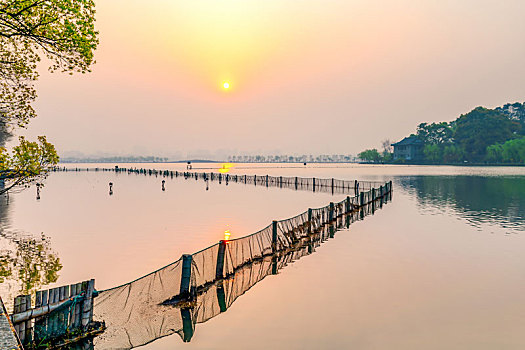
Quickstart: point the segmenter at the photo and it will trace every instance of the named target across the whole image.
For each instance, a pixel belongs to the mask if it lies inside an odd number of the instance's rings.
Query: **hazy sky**
[[[97,26],[100,33],[100,43],[92,73],[85,75],[49,74],[44,68],[37,86],[39,97],[36,105],[39,117],[32,122],[27,135],[45,134],[61,153],[154,155],[176,157],[209,157],[245,153],[318,154],[325,153],[354,154],[366,148],[378,147],[385,137],[395,141],[414,131],[417,124],[424,121],[451,120],[479,105],[494,107],[508,102],[525,101],[525,1],[445,0],[382,1],[366,0],[327,1],[291,0],[209,0],[97,0]],[[227,92],[221,87],[226,80],[231,87]]]

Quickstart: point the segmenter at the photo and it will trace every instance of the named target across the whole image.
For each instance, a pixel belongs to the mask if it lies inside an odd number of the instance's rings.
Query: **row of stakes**
[[[113,195],[113,182],[109,182],[109,194],[110,196]],[[161,185],[161,190],[164,191],[166,190],[165,185],[166,181],[164,180],[162,180]],[[207,179],[206,182],[206,190],[209,190],[209,183]],[[37,199],[40,199],[39,193],[39,189],[37,187]]]
[[[151,175],[155,175],[156,177],[160,174],[165,176],[169,171],[163,171],[151,170],[147,171],[146,169],[140,169],[140,172],[144,171],[144,176],[148,173]],[[37,191],[37,195],[36,199],[40,201],[40,191],[44,184],[37,183],[36,185]],[[114,193],[113,188],[113,182],[109,182],[109,193],[110,197]],[[206,191],[210,190],[209,189],[209,178],[207,178],[205,173],[204,180],[206,184]],[[161,186],[161,190],[166,191],[165,185],[166,181],[162,179]],[[114,171],[118,172],[122,170],[116,166]],[[225,178],[226,185],[230,184],[229,183],[227,175]],[[82,169],[77,168],[70,170],[74,171],[79,171]],[[191,163],[189,163],[188,170],[192,169],[191,167]],[[357,187],[358,183],[356,180],[356,194],[358,190]],[[102,171],[107,171],[110,169],[104,169],[103,167]],[[219,183],[221,183],[221,179],[219,176]],[[67,171],[66,168],[63,168],[63,171]],[[96,168],[95,171],[99,171],[99,168]],[[55,170],[62,170],[58,168]],[[314,187],[315,185],[315,178],[314,180]],[[136,168],[135,171],[139,171]],[[128,172],[130,171],[128,168]],[[198,178],[195,179],[198,180]]]
[[[36,186],[36,199],[39,200],[41,199],[40,192],[43,185],[39,183],[37,183]],[[113,182],[109,182],[109,194],[110,196],[113,195]],[[164,180],[162,180],[161,185],[161,190],[164,191],[166,190],[165,183],[167,182]],[[206,189],[208,192],[209,188],[209,181],[210,180],[206,179]],[[226,180],[226,185],[228,185],[228,183]]]

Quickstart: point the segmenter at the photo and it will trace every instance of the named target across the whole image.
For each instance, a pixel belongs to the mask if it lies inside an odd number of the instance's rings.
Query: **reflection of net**
[[[94,313],[95,319],[106,321],[107,331],[95,339],[96,349],[128,349],[142,345],[165,334],[170,334],[182,329],[182,322],[180,318],[180,312],[174,312],[159,305],[161,301],[168,299],[179,292],[180,288],[182,264],[180,258],[179,260],[157,271],[125,285],[100,292],[99,296],[95,298]]]
[[[106,321],[107,331],[96,340],[96,349],[128,349],[142,345],[161,337],[175,333],[179,333],[185,342],[190,340],[194,330],[194,324],[203,322],[227,309],[235,299],[270,273],[274,273],[289,262],[312,252],[319,243],[333,235],[335,231],[371,213],[389,199],[391,183],[378,189],[374,189],[321,208],[311,209],[292,218],[275,222],[255,233],[241,238],[229,241],[222,246],[224,259],[224,264],[221,270],[219,260],[221,246],[220,242],[191,255],[191,274],[189,291],[191,295],[197,295],[196,300],[188,301],[183,295],[181,279],[183,275],[183,258],[157,271],[128,284],[101,292],[96,299],[94,313],[96,319]]]

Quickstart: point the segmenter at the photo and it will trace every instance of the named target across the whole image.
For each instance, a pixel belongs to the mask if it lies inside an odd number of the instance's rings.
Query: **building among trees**
[[[391,145],[394,147],[394,161],[399,159],[403,159],[409,161],[421,161],[423,158],[423,148],[424,144],[422,140],[421,140],[415,136],[409,136],[398,142]]]

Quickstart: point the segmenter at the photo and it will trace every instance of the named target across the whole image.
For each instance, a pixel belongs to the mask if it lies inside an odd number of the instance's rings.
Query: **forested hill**
[[[525,127],[525,104],[515,104],[521,108],[516,110],[507,105],[498,109],[490,109],[479,107],[464,115],[451,122],[431,123],[421,123],[417,128],[415,136],[424,142],[423,152],[424,160],[430,163],[445,163],[468,162],[481,163],[485,162],[494,163],[516,163],[525,162],[525,141],[524,137]]]
[[[521,103],[517,102],[512,104],[505,104],[504,106],[496,108],[495,110],[502,113],[506,115],[509,119],[517,121],[521,124],[522,128],[522,134],[525,134],[525,102]]]
[[[422,123],[417,126],[415,134],[409,135],[417,138],[423,142],[423,149],[422,158],[418,159],[418,163],[438,164],[467,163],[514,164],[525,164],[525,103],[512,103],[493,109],[478,107],[450,122]],[[382,154],[375,150],[366,150],[359,155],[364,161],[383,162],[405,162],[404,158],[393,160],[390,150],[384,149]],[[375,159],[367,159],[371,154],[375,154]]]

